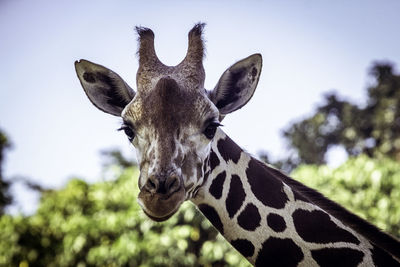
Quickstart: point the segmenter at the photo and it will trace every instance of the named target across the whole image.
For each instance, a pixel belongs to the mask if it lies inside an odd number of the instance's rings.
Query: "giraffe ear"
[[[75,61],[75,69],[81,84],[86,94],[92,103],[99,109],[107,113],[117,116],[121,116],[122,111],[128,103],[132,100],[135,95],[134,90],[129,87],[118,74],[102,66],[86,60]]]
[[[213,91],[209,95],[211,100],[219,110],[221,115],[223,116],[243,107],[250,99],[254,93],[258,83],[262,67],[262,58],[261,54],[254,54],[236,63],[230,67],[224,72]]]

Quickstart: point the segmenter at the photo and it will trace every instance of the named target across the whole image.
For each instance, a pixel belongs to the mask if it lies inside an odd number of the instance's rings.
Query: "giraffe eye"
[[[127,136],[130,142],[131,141],[134,139],[135,135],[134,131],[128,126],[127,125],[123,125],[122,127],[117,130],[123,130]]]
[[[204,133],[204,134],[208,139],[212,139],[215,135],[217,127],[221,125],[219,122],[211,122],[206,128],[203,133]]]

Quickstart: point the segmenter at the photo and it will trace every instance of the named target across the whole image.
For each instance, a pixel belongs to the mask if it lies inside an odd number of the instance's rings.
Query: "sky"
[[[0,0],[0,127],[10,138],[14,147],[6,154],[5,177],[25,176],[45,187],[60,188],[72,177],[80,177],[92,183],[102,179],[100,150],[119,148],[127,157],[134,157],[134,152],[123,133],[116,131],[122,120],[101,112],[92,105],[84,93],[76,76],[73,64],[75,60],[86,59],[113,69],[134,89],[137,66],[137,36],[134,31],[135,26],[150,27],[156,34],[155,44],[158,57],[167,65],[176,65],[185,57],[187,46],[187,34],[196,22],[205,22],[206,57],[204,63],[207,89],[212,89],[225,69],[237,61],[254,53],[261,53],[264,61],[259,85],[251,101],[244,108],[224,118],[224,130],[240,145],[254,155],[265,149],[277,158],[285,154],[287,148],[281,135],[282,130],[293,122],[310,115],[322,100],[325,93],[335,91],[344,98],[362,105],[366,98],[366,88],[373,83],[367,72],[375,61],[400,62],[399,1],[371,1],[367,0],[327,1],[308,0],[288,1],[262,1],[258,0],[238,1],[101,1]],[[38,195],[29,192],[20,184],[16,184],[12,189],[18,200],[10,212],[32,212],[37,205]],[[343,162],[343,153],[330,153],[330,161]]]

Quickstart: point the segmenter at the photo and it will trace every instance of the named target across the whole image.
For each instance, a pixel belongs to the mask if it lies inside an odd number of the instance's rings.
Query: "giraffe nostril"
[[[180,181],[178,176],[176,175],[172,175],[167,179],[166,184],[167,182],[167,190],[170,192],[174,192],[178,190],[180,186]]]
[[[149,183],[149,187],[153,188],[154,190],[156,187],[155,183],[153,183],[150,179]]]
[[[156,192],[158,188],[157,184],[158,184],[155,179],[157,178],[151,177],[150,177],[146,183],[145,187],[149,192],[154,193]]]
[[[174,175],[170,175],[167,179],[157,176],[150,176],[145,185],[145,189],[151,193],[156,193],[166,195],[171,194],[180,189],[180,184],[181,184],[178,176]]]

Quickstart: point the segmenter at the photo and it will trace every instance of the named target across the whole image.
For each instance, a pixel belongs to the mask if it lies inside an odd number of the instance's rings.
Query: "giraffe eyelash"
[[[217,121],[211,121],[211,122],[207,124],[206,128],[204,129],[203,133],[207,138],[211,140],[215,135],[216,131],[219,126],[223,126]]]
[[[128,125],[124,123],[119,129],[116,130],[121,131],[123,130],[127,136],[130,142],[131,141],[135,138],[135,133],[133,129]]]
[[[210,117],[210,118],[206,120],[204,124],[206,127],[211,126],[217,127],[224,126],[219,122],[218,118],[214,117]]]
[[[217,127],[221,127],[225,126],[223,125],[219,122],[218,121],[214,121],[209,124],[210,125]]]

